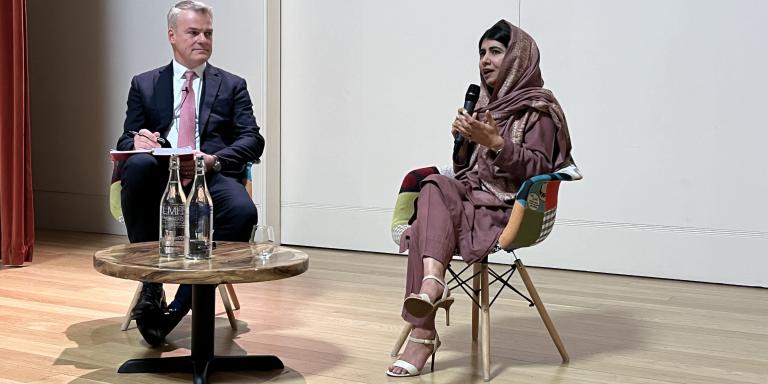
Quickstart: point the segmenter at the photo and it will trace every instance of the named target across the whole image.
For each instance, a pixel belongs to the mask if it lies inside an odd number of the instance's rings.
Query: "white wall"
[[[284,243],[385,252],[397,251],[389,236],[389,222],[398,186],[405,172],[419,166],[448,163],[451,149],[449,126],[468,83],[478,81],[476,45],[480,34],[500,18],[517,21],[537,40],[542,52],[542,69],[547,87],[553,89],[564,107],[570,124],[575,158],[587,177],[583,181],[562,185],[558,226],[546,243],[519,253],[531,265],[768,287],[766,206],[760,199],[768,195],[762,160],[768,133],[758,111],[767,100],[768,26],[764,23],[768,2],[739,0],[727,4],[710,0],[698,2],[653,0],[633,3],[604,1],[523,1],[521,16],[516,1],[484,1],[481,8],[458,0],[364,2],[284,0],[282,10],[282,227]]]
[[[108,192],[111,170],[108,153],[121,133],[130,81],[133,75],[168,64],[173,56],[167,40],[165,14],[174,1],[139,0],[125,1],[92,0],[70,1],[28,0],[31,98],[31,119],[35,210],[37,227],[112,233],[125,233],[124,227],[112,219],[108,207]],[[211,63],[246,78],[258,123],[263,128],[262,133],[268,139],[265,121],[266,0],[207,0],[214,8],[214,50]],[[255,186],[261,187],[261,167],[255,167]],[[263,192],[256,188],[254,201],[261,206]]]

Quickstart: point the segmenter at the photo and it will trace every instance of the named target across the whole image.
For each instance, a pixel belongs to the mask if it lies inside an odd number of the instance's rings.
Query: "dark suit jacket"
[[[202,94],[198,108],[198,125],[200,132],[200,150],[208,154],[217,155],[222,163],[222,174],[239,175],[244,171],[246,163],[257,160],[262,155],[264,147],[264,139],[261,135],[253,114],[252,106],[245,79],[207,64],[204,72]],[[173,65],[169,65],[137,75],[132,80],[128,98],[124,132],[118,140],[117,150],[133,150],[133,138],[127,133],[145,128],[153,132],[159,132],[164,139],[168,135],[173,116]]]

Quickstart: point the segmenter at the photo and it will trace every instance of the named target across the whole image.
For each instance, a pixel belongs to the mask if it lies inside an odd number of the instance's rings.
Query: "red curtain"
[[[3,265],[20,265],[31,260],[34,241],[34,216],[32,195],[29,96],[27,54],[26,0],[0,0],[0,255]]]

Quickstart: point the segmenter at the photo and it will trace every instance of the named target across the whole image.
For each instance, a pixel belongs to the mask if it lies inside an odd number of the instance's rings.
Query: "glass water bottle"
[[[202,259],[209,258],[212,252],[213,218],[213,203],[208,190],[205,178],[205,166],[203,156],[197,156],[195,163],[195,177],[193,182],[193,186],[186,204],[187,230],[187,246],[186,257],[193,259]]]
[[[169,166],[170,174],[167,186],[162,196],[160,206],[160,226],[159,241],[160,255],[168,257],[182,257],[185,253],[185,208],[186,200],[179,174],[179,160],[177,155],[171,155],[169,162]]]

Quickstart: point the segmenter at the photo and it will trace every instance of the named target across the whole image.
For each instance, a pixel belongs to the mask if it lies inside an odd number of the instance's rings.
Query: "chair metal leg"
[[[230,299],[233,305],[233,309],[235,310],[239,310],[240,308],[240,304],[238,298],[234,289],[233,285],[229,283],[226,283],[225,285],[227,289],[229,296]]]
[[[237,330],[237,323],[228,294],[228,290],[225,285],[219,284],[218,288],[230,325],[233,330]]]
[[[482,331],[481,329],[482,338],[483,372],[485,382],[490,380],[490,322],[489,293],[488,270],[488,264],[482,263],[480,269],[481,293]]]
[[[547,312],[544,305],[535,288],[525,267],[519,258],[515,263],[520,274],[522,280],[531,297],[539,314],[543,321],[553,341],[561,356],[563,363],[567,363],[569,361],[569,357],[555,326]]]
[[[406,323],[402,329],[400,334],[390,354],[392,358],[398,356],[403,345],[407,339],[412,329],[412,325],[410,323]]]
[[[131,321],[132,321],[131,317],[131,313],[134,307],[137,303],[140,297],[141,292],[142,288],[142,283],[139,283],[136,289],[133,297],[129,305],[125,316],[124,317],[123,322],[121,326],[121,331],[126,331],[130,325]]]
[[[476,343],[478,336],[479,312],[479,306],[476,304],[480,302],[478,295],[480,287],[480,275],[479,273],[481,269],[480,262],[473,264],[473,278],[472,287],[474,299],[472,302],[471,316],[472,320],[472,326],[471,330],[472,334],[472,341]]]

